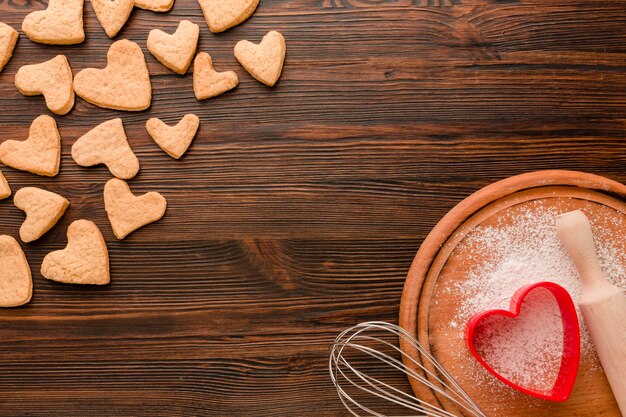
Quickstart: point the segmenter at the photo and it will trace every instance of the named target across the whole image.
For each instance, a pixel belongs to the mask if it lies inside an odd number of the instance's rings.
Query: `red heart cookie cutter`
[[[572,298],[564,288],[554,283],[548,282],[540,282],[535,284],[522,287],[512,296],[509,310],[489,310],[477,314],[468,321],[466,336],[469,348],[474,357],[493,375],[506,384],[526,394],[543,399],[560,402],[567,400],[572,390],[577,375],[580,357],[580,334],[578,318]],[[476,331],[478,327],[486,317],[505,316],[513,319],[519,316],[525,297],[536,288],[542,288],[551,292],[559,307],[563,330],[563,348],[559,373],[552,388],[544,391],[521,386],[501,375],[486,362],[476,349],[476,342],[481,333]],[[536,324],[541,327],[541,322]]]

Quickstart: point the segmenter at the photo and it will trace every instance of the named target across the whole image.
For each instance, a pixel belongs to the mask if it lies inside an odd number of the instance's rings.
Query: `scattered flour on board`
[[[565,288],[573,298],[578,312],[581,329],[581,355],[596,355],[589,335],[585,327],[576,302],[580,295],[582,287],[580,277],[573,263],[566,253],[556,234],[555,217],[562,213],[555,208],[542,206],[541,202],[536,202],[510,220],[508,225],[500,224],[493,227],[479,226],[472,231],[461,245],[470,245],[474,254],[468,261],[477,265],[455,287],[447,290],[456,292],[462,298],[456,315],[448,326],[464,331],[465,325],[472,316],[481,311],[492,309],[508,309],[511,297],[522,286],[542,281],[551,281]],[[591,219],[598,253],[603,270],[609,281],[626,291],[626,255],[616,247],[616,239],[623,239],[623,236],[612,236],[610,231],[598,224]],[[611,216],[610,222],[615,226],[620,227],[626,226],[621,218]],[[477,383],[485,383],[484,376],[476,372],[475,377]],[[517,375],[523,380],[526,375]],[[483,254],[488,254],[487,260]]]

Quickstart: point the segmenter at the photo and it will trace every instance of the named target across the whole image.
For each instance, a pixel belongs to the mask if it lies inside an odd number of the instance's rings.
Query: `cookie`
[[[72,73],[68,61],[64,55],[59,55],[48,61],[38,64],[27,65],[20,68],[16,74],[15,79],[15,84],[20,93],[29,96],[43,94],[48,108],[55,114],[64,115],[70,111],[74,104],[74,93],[72,79]]]
[[[196,98],[201,100],[217,96],[236,87],[239,82],[237,74],[233,71],[221,72],[216,72],[213,67],[210,55],[203,52],[197,54],[194,62],[193,85]]]
[[[86,220],[77,220],[70,225],[67,232],[68,243],[65,249],[52,252],[46,255],[41,266],[41,274],[47,279],[63,283],[78,284],[104,285],[110,283],[109,259],[106,243],[99,229],[93,222]]]
[[[238,42],[235,47],[234,52],[236,58],[244,68],[248,72],[257,80],[269,86],[274,86],[278,80],[281,74],[286,52],[286,45],[283,35],[275,31],[269,31],[263,38],[260,44],[254,44],[248,41],[244,40]]]
[[[147,47],[154,57],[158,59],[166,67],[179,74],[184,74],[190,65],[197,46],[199,35],[199,26],[187,20],[182,20],[174,34],[170,35],[158,29],[154,29],[150,31],[147,42]]]
[[[243,22],[251,16],[259,4],[259,0],[198,0],[207,23],[211,32],[216,33],[222,32]]]
[[[0,307],[13,307],[22,305],[28,303],[32,296],[32,282],[31,271],[27,260],[18,242],[13,238],[7,235],[2,235],[0,238]]]
[[[11,189],[8,182],[0,170],[0,200],[4,199],[10,196],[11,194]]]
[[[133,178],[137,173],[139,169],[139,162],[128,142],[124,129],[122,119],[117,118],[101,124],[85,134],[81,137],[72,145],[71,152],[72,157],[77,164],[84,167],[88,167],[100,164],[106,165],[112,174],[118,178],[127,179]]]
[[[5,66],[12,56],[13,51],[18,39],[19,35],[17,31],[10,26],[6,24],[0,22],[0,72],[3,68]]]
[[[29,39],[35,42],[47,44],[55,44],[64,45],[79,44],[83,42],[85,38],[83,27],[83,0],[49,0],[47,9],[33,12],[27,15],[23,21],[22,26],[23,31]]]
[[[105,208],[115,236],[119,239],[123,239],[129,234],[138,229],[163,217],[167,204],[166,199],[160,194],[156,192],[150,192],[137,197],[131,191],[128,185],[125,181],[116,178],[112,178],[106,183],[104,189],[104,198]]]
[[[91,0],[96,16],[101,26],[102,26],[109,38],[115,37],[125,24],[129,17],[134,5],[134,0]]]
[[[167,12],[172,8],[174,4],[174,0],[135,0],[134,5],[142,9],[157,12]]]
[[[60,162],[61,139],[55,121],[51,116],[43,115],[36,118],[31,125],[28,138],[24,141],[8,140],[0,144],[0,161],[6,165],[16,169],[26,171],[40,175],[52,177],[58,174]]]
[[[158,146],[175,159],[179,159],[186,152],[198,130],[199,124],[199,118],[193,114],[186,114],[176,126],[169,126],[157,118],[152,118],[147,121],[146,128],[149,134]]]
[[[150,105],[152,89],[148,70],[142,49],[136,43],[126,40],[121,40],[112,44],[107,54],[108,64],[106,68],[102,69],[89,68],[81,71],[74,77],[74,91],[83,99],[98,106],[115,110],[136,111],[146,110]]]
[[[14,202],[15,206],[26,213],[26,218],[20,229],[20,237],[22,241],[27,243],[37,240],[53,227],[63,215],[69,205],[69,201],[58,194],[34,187],[24,187],[17,191],[14,197]]]

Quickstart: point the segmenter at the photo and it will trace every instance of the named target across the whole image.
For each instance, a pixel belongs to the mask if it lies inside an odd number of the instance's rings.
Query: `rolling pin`
[[[574,262],[581,276],[583,286],[581,295],[578,301],[581,312],[603,368],[623,417],[626,417],[626,296],[622,290],[609,283],[602,272],[595,248],[590,222],[582,212],[578,210],[557,217],[556,224],[557,234],[567,252]]]

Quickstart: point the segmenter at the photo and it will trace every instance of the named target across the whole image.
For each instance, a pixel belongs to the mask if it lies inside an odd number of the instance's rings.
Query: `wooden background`
[[[331,340],[343,329],[364,320],[396,321],[404,277],[419,244],[440,218],[461,199],[489,183],[522,172],[551,168],[585,170],[626,183],[626,8],[623,1],[350,0],[263,0],[251,20],[220,35],[210,34],[195,0],[177,0],[173,11],[164,15],[136,9],[117,39],[128,38],[141,44],[152,75],[153,103],[148,112],[128,113],[99,109],[79,99],[69,116],[56,117],[63,140],[61,175],[50,179],[1,167],[14,190],[33,184],[68,196],[71,207],[53,231],[34,244],[23,245],[33,271],[34,297],[28,306],[0,311],[0,415],[5,416],[269,416],[346,416],[328,376],[327,361]],[[166,217],[119,242],[113,236],[103,208],[102,188],[110,176],[105,167],[87,169],[76,166],[70,156],[71,143],[94,126],[113,117],[123,117],[130,143],[141,161],[141,172],[130,184],[135,192],[160,191],[169,201]],[[47,111],[41,97],[22,97],[14,86],[14,73],[23,65],[66,54],[74,72],[87,67],[104,67],[110,43],[88,3],[85,9],[86,42],[78,46],[56,47],[34,44],[22,34],[14,56],[0,76],[0,139],[25,139],[32,119]],[[211,52],[218,70],[236,69],[242,81],[237,90],[201,103],[194,98],[191,75],[175,76],[158,63],[145,49],[147,34],[152,27],[172,31],[183,17],[201,25],[200,51]],[[90,218],[101,227],[110,251],[112,283],[104,289],[69,286],[47,281],[38,273],[44,254],[65,246],[65,231],[71,220]],[[239,39],[258,40],[272,28],[283,33],[289,46],[283,77],[273,90],[260,84],[242,70],[231,53]],[[202,118],[199,135],[183,160],[172,160],[152,142],[145,131],[145,121],[153,115],[173,123],[190,111]],[[19,29],[26,13],[46,7],[44,1],[0,0],[0,20]],[[0,233],[16,236],[24,215],[8,199],[0,202]]]

